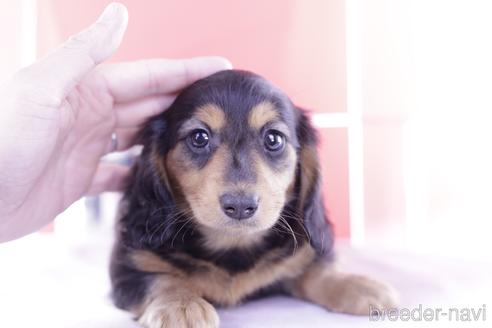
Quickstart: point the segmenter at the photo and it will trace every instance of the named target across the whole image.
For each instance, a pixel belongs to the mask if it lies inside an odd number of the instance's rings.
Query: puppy
[[[390,287],[365,277],[338,272],[333,265],[333,229],[326,216],[321,194],[316,134],[307,116],[279,90],[260,76],[245,71],[230,70],[220,72],[196,82],[183,91],[168,110],[149,120],[142,133],[143,152],[134,167],[132,177],[121,204],[110,271],[114,301],[117,307],[130,311],[143,327],[217,327],[220,321],[214,306],[231,306],[252,298],[273,293],[283,293],[315,303],[331,311],[361,315],[368,314],[370,306],[382,309],[394,306],[394,298]]]

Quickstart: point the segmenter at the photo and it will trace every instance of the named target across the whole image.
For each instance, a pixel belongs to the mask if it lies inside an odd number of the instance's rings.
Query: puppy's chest
[[[230,272],[218,266],[208,263],[202,262],[199,270],[188,274],[185,279],[185,283],[207,299],[215,303],[226,306],[235,304],[258,291],[262,289],[283,281],[299,276],[314,259],[314,251],[309,245],[305,245],[294,253],[286,257],[280,257],[275,251],[267,255],[248,270],[239,272]]]

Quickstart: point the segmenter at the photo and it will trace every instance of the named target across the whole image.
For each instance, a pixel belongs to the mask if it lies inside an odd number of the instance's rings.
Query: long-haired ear
[[[325,211],[321,188],[321,180],[318,153],[317,148],[318,142],[318,138],[317,134],[304,110],[299,109],[300,114],[298,119],[297,134],[299,142],[298,177],[298,208],[303,217],[303,221],[305,228],[309,235],[310,243],[319,255],[330,256],[332,251],[333,243],[333,230]]]
[[[164,154],[158,147],[158,140],[167,140],[163,137],[166,128],[165,123],[162,119],[154,118],[147,122],[139,136],[139,141],[144,147],[140,156],[133,166],[130,182],[120,205],[121,217],[119,223],[122,241],[128,246],[135,248],[159,248],[174,232],[172,227],[168,227],[164,222],[169,215],[169,211],[175,210],[175,203],[170,189],[164,162]]]

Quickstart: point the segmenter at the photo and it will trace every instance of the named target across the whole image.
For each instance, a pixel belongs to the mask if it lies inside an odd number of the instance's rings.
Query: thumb
[[[122,40],[128,21],[128,15],[126,7],[122,4],[118,3],[111,3],[105,9],[96,22],[86,29],[71,37],[67,41],[54,51],[33,65],[32,68],[36,72],[36,76],[43,79],[43,84],[51,91],[53,95],[62,100],[66,95],[82,78],[87,73],[98,64],[111,56],[119,46]]]

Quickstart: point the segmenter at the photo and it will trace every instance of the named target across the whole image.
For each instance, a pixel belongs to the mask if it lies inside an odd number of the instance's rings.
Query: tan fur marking
[[[265,124],[278,118],[278,114],[273,104],[269,102],[262,102],[252,108],[249,114],[248,122],[251,127],[255,129],[261,129]]]
[[[332,265],[323,262],[314,264],[295,282],[292,292],[296,296],[321,305],[332,311],[358,315],[369,315],[371,305],[376,308],[381,310],[391,308],[396,306],[396,293],[387,285],[364,276],[344,273],[337,271]]]
[[[246,296],[254,292],[263,287],[283,279],[293,278],[301,274],[305,268],[314,258],[314,252],[310,246],[304,246],[297,251],[293,256],[286,258],[275,264],[271,261],[276,256],[275,252],[261,260],[255,267],[248,271],[231,277],[222,270],[218,270],[207,279],[202,280],[200,277],[194,281],[195,285],[205,296],[225,305],[233,305],[237,303]]]
[[[220,130],[225,126],[226,122],[225,115],[222,109],[216,105],[212,104],[207,104],[197,109],[196,113],[194,115],[195,118],[201,121],[209,126],[212,130],[216,131]]]
[[[194,214],[197,221],[203,225],[212,227],[224,225],[225,221],[218,216],[221,210],[219,207],[219,196],[223,191],[223,173],[225,168],[228,152],[225,146],[220,146],[205,167],[200,170],[192,168],[188,169],[184,169],[187,165],[188,160],[184,151],[182,144],[178,144],[169,154],[167,158],[167,166],[168,170],[181,189]]]
[[[289,195],[289,188],[295,179],[295,173],[297,158],[296,152],[291,145],[287,145],[285,151],[287,154],[285,161],[286,167],[279,171],[275,171],[265,163],[263,159],[257,154],[253,154],[253,160],[255,164],[255,170],[257,174],[256,190],[260,199],[260,206],[257,214],[260,218],[260,224],[263,229],[267,229],[274,225],[278,218],[284,206]]]
[[[295,252],[295,254],[286,258],[281,258],[281,252],[277,250],[271,252],[259,261],[253,268],[248,271],[234,275],[231,275],[226,271],[207,262],[194,259],[188,257],[189,261],[197,264],[206,269],[184,277],[182,273],[167,275],[163,275],[157,280],[166,280],[181,281],[186,289],[194,294],[214,301],[224,305],[234,305],[240,301],[245,297],[263,287],[283,279],[292,279],[301,275],[307,266],[313,261],[315,254],[313,249],[308,245],[304,245]],[[169,272],[169,264],[165,261],[155,256],[139,262],[139,269],[144,271],[155,272],[160,266],[163,272]]]
[[[137,251],[132,253],[130,257],[133,264],[138,268],[146,272],[165,273],[175,275],[181,275],[181,271],[177,270],[176,267],[167,262],[162,260],[159,256],[149,251]]]

